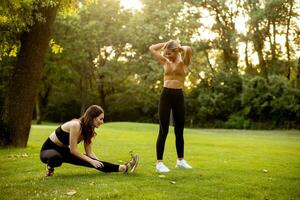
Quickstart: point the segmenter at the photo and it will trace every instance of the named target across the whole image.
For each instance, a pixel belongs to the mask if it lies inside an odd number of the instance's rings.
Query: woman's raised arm
[[[187,66],[189,65],[191,60],[192,54],[192,49],[188,46],[181,46],[180,48],[183,52],[183,63]]]
[[[160,49],[166,44],[164,43],[159,43],[157,44],[151,45],[149,48],[149,49],[151,53],[158,62],[163,65],[167,60],[162,54],[161,56]]]

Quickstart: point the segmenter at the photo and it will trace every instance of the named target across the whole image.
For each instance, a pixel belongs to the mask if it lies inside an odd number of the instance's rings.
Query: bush
[[[229,128],[248,129],[248,128],[255,129],[294,128],[299,128],[300,120],[300,90],[293,87],[289,81],[285,77],[273,75],[266,79],[260,76],[243,76],[242,78],[237,75],[226,74],[220,73],[207,82],[202,83],[190,93],[186,99],[187,109],[187,116],[190,116],[189,120],[193,119],[193,124],[202,127]]]
[[[250,127],[250,122],[249,120],[244,118],[244,116],[239,113],[235,113],[234,115],[233,113],[225,123],[225,128],[243,129],[249,129]]]

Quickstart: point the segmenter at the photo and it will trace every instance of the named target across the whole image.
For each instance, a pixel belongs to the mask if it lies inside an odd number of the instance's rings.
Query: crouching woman
[[[54,168],[58,167],[62,165],[62,163],[66,163],[93,168],[103,172],[131,172],[131,173],[135,171],[139,162],[139,155],[132,155],[131,160],[124,164],[120,165],[107,162],[99,160],[92,150],[92,140],[96,135],[95,128],[97,128],[103,123],[104,117],[104,110],[100,106],[96,105],[91,105],[86,111],[79,119],[74,119],[65,123],[60,126],[54,131],[52,133],[44,143],[41,149],[40,154],[40,158],[43,163],[47,164],[46,176],[53,176],[54,172]],[[81,153],[78,148],[78,144],[83,141],[84,144],[85,153]]]

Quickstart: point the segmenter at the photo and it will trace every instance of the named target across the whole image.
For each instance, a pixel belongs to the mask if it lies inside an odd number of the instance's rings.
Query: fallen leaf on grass
[[[69,190],[71,191],[67,192],[67,195],[72,196],[76,194],[77,193],[76,190]]]
[[[96,183],[92,182],[88,185],[92,186],[95,185],[95,184]]]
[[[264,173],[268,173],[268,170],[264,169],[263,170]]]
[[[14,158],[12,159],[17,158],[24,157],[28,157],[28,154],[26,153],[22,153],[20,154],[11,154],[7,156],[10,158]]]
[[[22,152],[21,157],[28,157],[28,154],[27,153],[23,153]]]
[[[174,181],[170,181],[171,184],[176,184],[176,182]]]

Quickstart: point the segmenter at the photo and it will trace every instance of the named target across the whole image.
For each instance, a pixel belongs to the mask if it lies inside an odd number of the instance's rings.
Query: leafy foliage
[[[56,19],[53,37],[49,44],[51,49],[47,58],[39,93],[39,102],[44,119],[54,121],[64,121],[78,116],[89,104],[98,104],[104,107],[107,121],[132,121],[157,122],[157,108],[159,96],[163,83],[163,68],[148,54],[148,47],[152,44],[178,38],[182,44],[191,46],[193,50],[192,62],[185,86],[186,108],[186,124],[190,126],[236,128],[299,128],[299,83],[300,69],[297,56],[299,29],[297,22],[299,3],[288,0],[245,1],[227,0],[206,1],[154,0],[143,0],[144,9],[135,11],[121,8],[118,0],[93,0],[87,1],[65,0],[60,3],[60,12]],[[39,13],[32,14],[38,1],[15,1],[2,1],[1,6],[3,12],[0,16],[0,25],[5,31],[0,36],[1,81],[0,86],[0,102],[2,103],[5,96],[8,80],[20,47],[19,33],[27,29],[37,17],[40,21]],[[238,30],[238,21],[241,17],[245,17],[245,31]],[[286,38],[285,46],[279,45],[278,37]],[[57,1],[44,1],[46,6],[52,6]],[[210,24],[204,20],[209,16]]]

